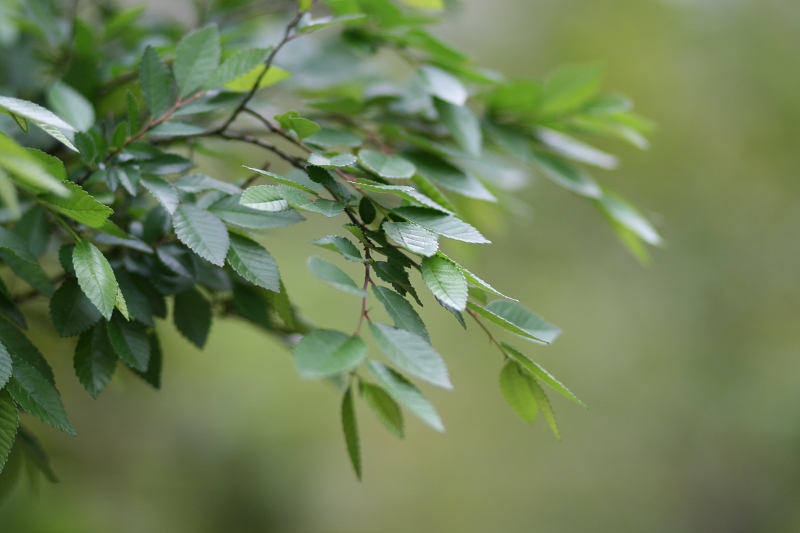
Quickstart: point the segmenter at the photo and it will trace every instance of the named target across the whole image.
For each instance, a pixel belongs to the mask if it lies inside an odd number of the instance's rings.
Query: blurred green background
[[[71,374],[71,351],[51,338],[36,339],[55,366],[77,438],[32,424],[51,452],[62,483],[42,486],[35,496],[23,486],[0,511],[2,532],[376,532],[581,531],[800,532],[800,67],[800,2],[789,0],[470,0],[437,32],[507,76],[540,76],[560,63],[599,61],[606,65],[606,88],[632,95],[640,112],[660,124],[649,153],[616,147],[624,162],[621,170],[599,177],[646,209],[669,243],[647,270],[630,257],[590,206],[540,180],[523,194],[534,209],[531,220],[506,227],[482,227],[495,244],[477,251],[450,248],[467,266],[566,330],[557,344],[530,353],[590,405],[588,412],[552,394],[564,441],[557,443],[541,419],[531,428],[517,419],[497,390],[500,361],[476,327],[463,336],[450,315],[426,306],[434,343],[448,360],[456,390],[449,393],[426,388],[446,421],[447,433],[438,435],[410,417],[405,441],[392,438],[366,410],[360,411],[366,479],[357,483],[348,464],[338,421],[338,395],[331,387],[297,379],[286,349],[237,321],[216,324],[206,350],[199,353],[163,322],[166,361],[162,392],[155,393],[123,371],[97,401],[91,401]],[[315,321],[351,329],[358,302],[327,319],[339,296],[310,277],[301,264],[313,247],[290,245],[288,236],[306,241],[326,230],[306,223],[269,236],[266,243],[279,262],[292,295]]]

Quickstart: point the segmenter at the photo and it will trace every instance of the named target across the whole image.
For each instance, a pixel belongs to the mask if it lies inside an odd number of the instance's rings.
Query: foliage
[[[500,391],[523,420],[532,423],[539,411],[559,438],[555,417],[542,384],[582,405],[564,385],[526,355],[496,336],[495,327],[542,346],[554,342],[560,331],[441,252],[445,239],[488,245],[489,241],[466,217],[477,202],[491,203],[514,214],[522,167],[533,167],[559,186],[592,202],[637,257],[646,262],[645,244],[660,244],[658,233],[632,205],[597,182],[584,167],[614,168],[618,160],[577,137],[613,138],[644,148],[648,122],[633,114],[628,99],[600,94],[597,67],[565,67],[543,81],[509,80],[482,68],[426,30],[444,8],[439,0],[336,0],[275,4],[218,0],[199,10],[195,31],[162,22],[144,22],[142,8],[123,10],[110,2],[60,4],[46,0],[10,3],[0,33],[4,57],[0,69],[0,128],[0,257],[10,272],[31,287],[20,293],[0,284],[0,462],[6,482],[17,473],[20,459],[55,480],[40,444],[18,423],[20,410],[74,435],[47,360],[26,336],[25,303],[46,298],[55,332],[75,345],[74,368],[78,379],[92,397],[98,397],[121,365],[158,389],[162,360],[156,325],[170,313],[178,331],[202,349],[215,318],[238,317],[289,344],[300,378],[329,380],[342,391],[341,412],[347,451],[360,478],[361,456],[355,405],[360,399],[393,434],[403,437],[403,408],[439,432],[444,429],[440,416],[411,378],[445,389],[453,388],[443,356],[431,345],[429,333],[416,309],[425,289],[466,328],[468,318],[484,330],[501,356]],[[259,242],[261,235],[304,221],[306,216],[330,219],[332,234],[313,241],[327,257],[310,256],[306,266],[315,277],[362,303],[352,333],[315,327],[294,306],[275,259]],[[247,178],[198,174],[199,155],[228,159],[230,144],[252,145],[262,152],[260,159],[241,156]],[[278,66],[285,46],[296,39],[306,52]],[[372,298],[384,308],[394,324],[377,323],[370,315]],[[358,263],[364,279],[356,281],[340,267]],[[372,351],[363,337],[367,330],[379,352]],[[374,360],[381,352],[391,365]],[[272,37],[273,47],[258,46]]]

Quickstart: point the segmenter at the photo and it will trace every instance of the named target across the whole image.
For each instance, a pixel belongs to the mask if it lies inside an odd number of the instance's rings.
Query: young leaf
[[[378,152],[366,149],[362,149],[358,155],[360,163],[369,171],[381,177],[388,179],[400,179],[409,178],[413,176],[416,170],[414,165],[407,160],[399,156],[391,156]]]
[[[341,408],[341,412],[342,424],[345,437],[348,454],[356,474],[360,481],[362,474],[361,455],[355,408],[353,398],[352,387],[348,387],[344,395]]]
[[[404,298],[390,289],[373,284],[373,291],[377,299],[379,300],[393,320],[397,328],[403,329],[412,332],[430,343],[429,335],[423,322],[411,304]]]
[[[219,64],[220,54],[220,37],[216,26],[208,26],[186,35],[177,46],[173,69],[179,92],[182,97],[187,97],[203,87]]]
[[[177,328],[187,339],[200,348],[204,347],[210,330],[212,319],[212,311],[209,301],[195,288],[175,295],[173,314],[174,322]]]
[[[270,48],[254,48],[239,50],[229,57],[225,59],[219,67],[214,72],[206,84],[206,88],[211,89],[219,87],[244,75],[256,68],[263,63],[270,51]]]
[[[63,182],[70,192],[70,196],[66,198],[52,193],[42,196],[39,201],[47,207],[92,228],[101,228],[113,212],[111,208],[99,202],[79,185],[71,182]]]
[[[532,390],[533,385],[530,384],[534,379],[521,370],[515,362],[509,361],[504,365],[499,378],[501,392],[508,403],[514,410],[525,422],[532,423],[538,414],[539,408]]]
[[[237,273],[252,283],[274,292],[280,292],[280,277],[277,264],[267,250],[253,240],[234,233],[231,237],[231,243],[227,258],[228,262]]]
[[[293,359],[299,375],[305,379],[321,379],[345,373],[355,368],[367,357],[367,346],[361,337],[348,335],[339,331],[319,329],[305,336],[293,349]]]
[[[19,424],[17,407],[8,391],[4,389],[0,389],[0,471],[1,473],[7,461],[13,445]]]
[[[399,367],[412,375],[439,387],[449,390],[453,388],[449,378],[446,366],[442,358],[424,338],[409,331],[382,324],[370,323],[370,329],[378,345],[386,356]]]
[[[505,321],[519,328],[529,335],[526,336],[517,332],[520,335],[536,342],[537,339],[545,343],[549,344],[555,341],[561,333],[561,329],[548,323],[533,313],[517,302],[502,300],[495,300],[487,305],[484,309],[501,318]]]
[[[225,83],[223,87],[229,91],[238,92],[249,92],[260,77],[258,84],[259,89],[270,86],[290,77],[290,73],[276,66],[270,66],[265,75],[261,76],[264,66],[260,64],[245,74],[229,82]]]
[[[404,428],[402,412],[398,404],[381,388],[375,385],[360,381],[360,392],[362,397],[378,419],[394,434],[400,438],[404,437]]]
[[[140,81],[145,103],[153,117],[160,117],[173,106],[175,95],[172,77],[155,50],[151,45],[146,47],[140,63]]]
[[[340,290],[361,297],[367,297],[367,292],[356,284],[347,274],[334,264],[320,257],[314,256],[308,258],[307,264],[312,273],[320,279]]]
[[[50,302],[50,315],[57,332],[62,338],[80,334],[89,329],[101,319],[102,315],[98,309],[81,289],[76,279],[66,279],[55,293]]]
[[[394,222],[386,221],[381,225],[387,237],[404,248],[414,253],[427,257],[435,255],[439,247],[438,240],[435,234],[424,228],[416,224],[408,222]]]
[[[337,252],[342,255],[345,259],[356,262],[364,262],[364,260],[356,246],[349,240],[340,236],[328,236],[314,240],[310,243],[326,249]]]
[[[150,356],[150,343],[144,326],[137,322],[124,319],[121,314],[115,314],[107,325],[108,338],[119,359],[132,368],[141,372],[146,371]]]
[[[95,399],[102,392],[112,377],[116,368],[117,356],[109,341],[106,329],[102,323],[82,334],[75,349],[73,364],[77,378],[88,393]]]
[[[417,224],[439,235],[461,241],[470,243],[487,244],[491,242],[482,235],[479,231],[469,224],[454,216],[445,214],[439,211],[422,207],[407,206],[394,209],[393,212],[410,222]]]
[[[436,431],[443,432],[445,429],[440,417],[431,403],[413,384],[397,372],[377,361],[370,361],[369,364],[371,372],[379,383],[390,396],[417,416],[424,422]]]
[[[536,377],[564,396],[574,401],[585,408],[587,406],[582,402],[568,389],[553,376],[543,368],[524,355],[513,347],[505,343],[501,343],[504,352],[517,362],[519,366],[532,376]]]
[[[462,311],[466,309],[468,293],[468,288],[465,276],[459,268],[450,260],[438,255],[431,257],[424,258],[421,263],[421,273],[425,283],[439,302],[446,307],[455,311]]]
[[[100,250],[88,241],[81,239],[75,248],[72,257],[76,275],[80,287],[89,299],[106,319],[110,320],[116,301],[116,297],[119,289],[112,269],[108,261]]]
[[[183,204],[177,208],[173,216],[173,224],[177,237],[194,252],[201,257],[218,266],[223,266],[230,246],[230,240],[227,229],[220,219],[210,212],[189,204]]]

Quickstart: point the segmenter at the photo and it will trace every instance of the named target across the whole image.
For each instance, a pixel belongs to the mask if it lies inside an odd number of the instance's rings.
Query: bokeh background
[[[196,351],[163,322],[166,363],[162,392],[155,393],[122,372],[96,402],[89,399],[71,375],[71,352],[48,337],[36,339],[56,368],[77,438],[31,424],[50,450],[62,483],[17,491],[0,511],[0,528],[4,533],[207,532],[481,532],[485,531],[800,532],[800,3],[788,0],[465,0],[454,16],[435,31],[505,75],[540,77],[557,64],[601,61],[606,67],[605,87],[632,95],[640,112],[660,124],[648,153],[617,147],[624,166],[600,178],[642,206],[668,241],[648,269],[641,268],[626,252],[590,206],[541,180],[522,194],[534,211],[526,223],[484,228],[495,244],[478,252],[451,248],[472,270],[566,330],[559,342],[532,354],[591,406],[588,411],[552,394],[564,439],[557,443],[541,419],[529,427],[518,420],[497,391],[500,362],[476,327],[463,336],[449,314],[425,309],[434,342],[447,359],[457,389],[449,393],[425,388],[447,422],[447,433],[437,435],[409,416],[406,439],[398,442],[364,410],[360,412],[366,478],[359,484],[349,468],[338,421],[338,395],[331,387],[297,379],[285,348],[238,322],[217,323],[205,352]],[[312,319],[323,321],[339,300],[338,293],[311,279],[300,265],[313,247],[290,244],[323,234],[313,223],[296,226],[267,238],[292,293]],[[356,313],[345,308],[337,319],[346,330]]]

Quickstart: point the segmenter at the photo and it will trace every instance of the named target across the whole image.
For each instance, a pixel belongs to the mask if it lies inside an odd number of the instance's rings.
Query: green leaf
[[[340,236],[327,236],[310,242],[312,244],[339,253],[346,259],[357,262],[365,262],[357,247],[349,240]]]
[[[296,189],[282,185],[277,185],[278,190],[291,207],[321,214],[329,218],[339,215],[344,211],[346,204],[342,201],[334,201],[322,198],[310,199]]]
[[[8,390],[13,398],[24,409],[41,420],[74,436],[75,432],[67,418],[59,393],[55,387],[52,370],[40,352],[21,332],[5,321],[0,321],[0,340],[11,356],[13,369],[12,376],[7,385]]]
[[[182,176],[172,183],[176,188],[189,193],[198,193],[210,190],[219,191],[228,194],[241,194],[242,190],[236,185],[212,178],[203,174],[194,173]]]
[[[344,395],[341,408],[342,425],[349,457],[359,481],[362,476],[362,470],[360,446],[356,417],[356,413],[353,398],[352,387],[348,387]]]
[[[244,168],[246,168],[259,174],[266,176],[275,181],[284,185],[286,185],[316,196],[317,192],[310,188],[286,176],[282,176],[277,174],[260,169],[245,166]]]
[[[369,171],[381,177],[388,179],[400,179],[409,178],[413,176],[416,170],[414,164],[399,156],[391,156],[378,152],[366,149],[362,149],[358,155],[360,163]]]
[[[274,292],[280,292],[280,277],[277,264],[269,252],[256,242],[246,237],[234,233],[231,237],[230,247],[227,258],[228,262],[235,271],[244,278],[254,284]]]
[[[367,225],[371,224],[375,219],[377,215],[377,211],[373,201],[365,196],[359,201],[359,215],[361,218],[363,223]]]
[[[249,188],[244,191],[241,196],[240,203],[245,206],[259,211],[276,212],[284,211],[291,209],[279,186],[269,185],[258,185]]]
[[[21,213],[17,191],[10,177],[2,167],[0,167],[0,203],[8,210],[9,216],[13,221],[20,217]]]
[[[320,257],[312,256],[307,260],[307,265],[313,274],[323,281],[340,290],[361,297],[367,297],[367,292],[356,284],[347,274],[334,264]]]
[[[394,222],[386,221],[382,224],[382,228],[388,238],[404,248],[414,253],[427,257],[435,255],[438,249],[438,239],[435,234],[416,224],[408,222]]]
[[[7,390],[3,389],[0,392],[0,473],[5,466],[15,440],[19,423],[17,408],[11,396]]]
[[[359,179],[356,185],[358,189],[374,192],[393,195],[405,200],[428,207],[447,214],[454,214],[448,208],[444,207],[413,187],[404,185],[387,185],[364,181]],[[382,205],[382,202],[377,202]]]
[[[223,87],[229,91],[238,92],[249,92],[256,83],[263,71],[263,65],[259,65],[254,68],[245,74],[229,82],[225,83]],[[276,66],[270,66],[266,74],[259,80],[258,85],[259,89],[270,86],[290,77],[290,73]]]
[[[597,204],[605,215],[610,219],[631,231],[638,237],[649,244],[657,246],[662,244],[662,240],[659,234],[645,217],[632,205],[618,195],[610,191],[604,190],[602,196],[597,200]]]
[[[384,324],[370,323],[370,329],[377,343],[385,355],[401,369],[418,378],[445,389],[452,389],[446,366],[442,358],[423,337],[406,330],[397,328]]]
[[[55,287],[50,279],[39,264],[36,262],[31,262],[16,255],[4,249],[0,248],[0,257],[10,268],[17,275],[46,296],[51,296],[55,291]]]
[[[616,157],[600,150],[560,132],[546,128],[541,127],[536,129],[536,137],[546,148],[555,153],[573,160],[606,169],[613,169],[617,167],[618,161]]]
[[[170,215],[174,214],[180,202],[178,193],[174,186],[164,178],[150,175],[150,176],[142,176],[141,183],[165,209]]]
[[[53,110],[78,131],[85,131],[91,128],[95,121],[95,115],[93,106],[84,96],[72,87],[60,81],[58,81],[52,85],[47,94],[47,99],[50,106]]]
[[[362,397],[375,415],[391,432],[400,438],[404,437],[404,427],[402,411],[397,403],[381,388],[375,385],[360,381],[360,392]]]
[[[93,228],[101,228],[113,211],[110,207],[102,204],[87,192],[80,185],[70,182],[63,182],[71,194],[66,198],[50,193],[40,198],[40,202],[46,207],[73,219],[80,223]]]
[[[227,229],[220,219],[210,212],[189,204],[183,204],[177,208],[173,216],[173,225],[178,239],[189,247],[193,252],[217,266],[223,266],[230,246],[230,240]]]
[[[36,205],[25,212],[14,227],[13,232],[22,238],[25,242],[31,253],[36,257],[41,257],[45,252],[49,246],[51,237],[50,228],[50,222],[45,209],[38,205]]]
[[[76,346],[73,363],[76,375],[78,379],[88,393],[95,399],[102,392],[112,378],[116,368],[117,356],[108,338],[104,324],[100,324],[82,334]]]
[[[294,131],[300,139],[304,139],[313,135],[320,131],[321,127],[316,123],[302,117],[296,111],[292,110],[280,115],[276,115],[275,118],[281,125],[285,129]]]
[[[409,279],[408,273],[399,266],[383,261],[374,261],[373,266],[375,272],[381,280],[391,284],[396,291],[402,295],[410,293],[418,304],[422,305],[414,288]]]
[[[172,77],[153,47],[148,45],[141,59],[139,71],[141,85],[145,103],[153,117],[160,117],[172,107],[175,101],[175,91]]]
[[[320,379],[346,373],[355,368],[367,357],[367,345],[360,336],[350,336],[345,333],[332,330],[318,329],[307,335],[293,348],[293,359],[299,375],[305,379]]]
[[[147,371],[143,373],[134,370],[135,373],[157,390],[161,388],[161,377],[163,357],[158,337],[155,331],[153,331],[148,336],[150,344],[150,353],[151,353]]]
[[[528,423],[533,422],[539,412],[539,408],[533,392],[531,383],[534,379],[521,370],[515,362],[509,361],[504,366],[500,374],[499,380],[501,392],[508,403],[521,419]]]
[[[74,151],[78,151],[64,135],[62,131],[74,132],[75,128],[50,111],[38,105],[28,101],[10,97],[0,96],[0,107],[8,111],[14,116],[21,117],[30,121]]]
[[[305,220],[305,218],[296,211],[292,210],[281,212],[267,212],[259,211],[240,205],[240,194],[221,199],[210,206],[208,210],[226,222],[240,227],[254,229],[273,229],[288,226]]]
[[[113,271],[108,261],[100,250],[87,240],[80,240],[73,251],[73,263],[78,282],[81,289],[106,319],[110,319],[116,302],[116,297],[119,290]]]
[[[354,164],[357,160],[355,156],[346,153],[342,154],[338,154],[331,157],[325,156],[318,153],[314,152],[309,155],[307,161],[309,165],[321,167],[327,169],[332,169],[350,166]]]
[[[220,37],[216,26],[208,26],[186,35],[177,46],[173,69],[179,92],[182,97],[187,97],[203,87],[219,65],[220,53]]]
[[[376,379],[389,395],[400,404],[404,406],[435,430],[441,432],[445,430],[440,417],[431,403],[416,387],[399,373],[377,361],[369,361],[370,369]]]
[[[317,19],[311,20],[310,18],[303,24],[298,24],[298,33],[310,33],[332,25],[342,24],[363,19],[367,16],[362,13],[353,13],[339,16],[322,17]]]
[[[438,254],[454,263],[461,271],[464,275],[468,283],[484,291],[515,301],[517,300],[501,293],[495,289],[489,284],[449,257],[442,252],[438,252]],[[484,299],[485,301],[485,294]]]
[[[575,110],[593,98],[598,91],[602,70],[599,66],[593,65],[591,66],[570,66],[561,68],[548,77],[540,93],[538,110],[541,115],[555,115]]]
[[[444,0],[401,0],[401,2],[409,6],[419,9],[423,9],[439,11],[444,10],[445,8]]]
[[[195,288],[175,295],[173,314],[174,322],[177,328],[185,337],[199,348],[203,348],[206,343],[212,320],[212,312],[210,302]]]
[[[361,145],[363,141],[362,137],[355,133],[349,131],[337,129],[322,127],[321,130],[305,139],[305,143],[325,148],[330,148],[346,146],[349,147],[356,147]]]
[[[579,168],[557,157],[547,154],[536,152],[533,157],[537,165],[549,179],[564,188],[581,195],[591,198],[597,198],[601,196],[602,192],[599,186],[594,179]]]
[[[130,367],[141,372],[146,371],[150,356],[150,344],[145,327],[139,323],[124,319],[121,314],[115,314],[107,325],[108,338],[112,347],[120,359]]]
[[[13,368],[11,356],[5,346],[0,343],[0,389],[4,388],[11,376],[12,376]]]
[[[30,433],[22,426],[18,429],[16,447],[20,447],[24,458],[29,476],[29,480],[34,487],[38,486],[38,473],[43,474],[48,481],[52,483],[57,483],[58,479],[51,466],[47,454],[41,444],[35,436]]]
[[[444,70],[431,66],[422,66],[419,71],[420,78],[426,91],[430,94],[442,100],[458,106],[464,105],[468,96],[466,89],[458,79]]]
[[[437,234],[453,239],[470,243],[487,244],[491,242],[482,235],[472,226],[452,215],[448,215],[428,208],[408,206],[410,207],[401,207],[393,210],[393,212],[409,221],[419,225]]]
[[[545,343],[543,340],[529,333],[518,326],[499,316],[472,302],[467,302],[467,308],[477,314],[485,318],[491,322],[515,334],[536,342]]]
[[[76,279],[67,279],[54,294],[50,302],[50,313],[54,326],[61,337],[67,337],[77,335],[89,329],[101,319],[102,315],[98,309],[81,289]]]
[[[34,156],[35,152],[24,149],[4,133],[0,132],[0,167],[5,168],[11,175],[12,181],[19,182],[41,192],[49,191],[62,196],[69,196],[70,192],[57,176],[52,175],[47,166],[39,159]]]
[[[206,88],[211,89],[219,87],[242,76],[255,69],[265,61],[271,49],[269,48],[252,48],[239,50],[224,60],[220,66],[215,70],[206,84]]]
[[[545,392],[533,378],[530,382],[532,392],[545,418],[553,433],[558,440],[562,440],[560,434],[552,407]]]
[[[436,184],[470,198],[494,202],[498,201],[494,196],[477,178],[439,157],[430,153],[415,152],[404,156],[415,165],[417,173]]]
[[[506,343],[502,342],[501,345],[504,352],[515,361],[523,369],[531,375],[539,379],[564,396],[584,407],[587,406],[581,401],[565,386],[546,370],[513,347]]]
[[[148,131],[148,135],[170,137],[176,137],[195,136],[203,134],[206,130],[205,127],[181,121],[174,120],[172,121],[164,122],[160,124]]]
[[[423,322],[413,307],[406,299],[390,289],[373,284],[373,291],[377,299],[379,300],[393,320],[396,327],[413,333],[430,343],[429,335]]]
[[[533,313],[517,302],[502,300],[496,300],[489,303],[484,309],[524,331],[529,335],[518,334],[535,342],[537,339],[544,343],[550,344],[556,340],[561,333],[561,329],[548,323],[538,316]]]
[[[482,147],[482,134],[480,124],[476,116],[467,106],[461,105],[455,105],[442,100],[436,99],[435,102],[436,108],[443,123],[451,133],[457,144],[468,154],[472,156],[480,156]]]
[[[424,282],[442,305],[454,311],[465,311],[467,304],[468,288],[465,276],[455,263],[442,256],[425,257],[421,263],[421,271]]]

